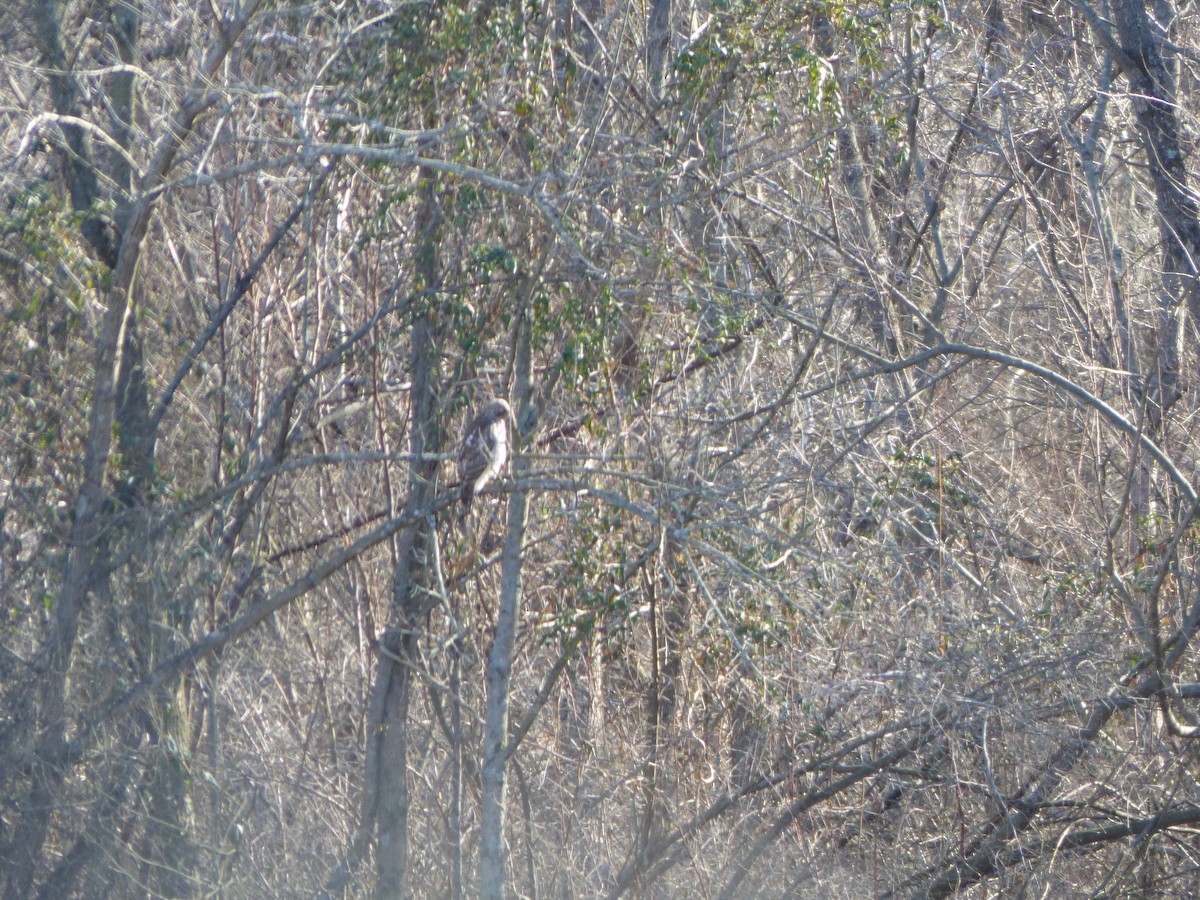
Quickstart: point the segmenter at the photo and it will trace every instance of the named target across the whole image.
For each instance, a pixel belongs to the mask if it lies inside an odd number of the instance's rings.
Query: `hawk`
[[[458,455],[458,470],[462,485],[462,510],[460,518],[466,518],[472,498],[491,480],[499,475],[507,462],[509,454],[508,421],[511,411],[508,401],[497,399],[487,404],[469,423],[464,433]]]

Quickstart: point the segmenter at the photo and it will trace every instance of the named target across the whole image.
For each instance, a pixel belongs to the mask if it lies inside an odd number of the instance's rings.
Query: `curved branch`
[[[1164,810],[1153,816],[1139,819],[1132,819],[1127,822],[1066,834],[1058,842],[1057,849],[1074,849],[1135,837],[1143,838],[1158,832],[1185,825],[1200,823],[1200,806],[1193,805],[1173,810]]]
[[[822,385],[800,396],[806,398],[848,384],[922,365],[937,358],[948,356],[964,357],[972,360],[987,361],[1027,372],[1058,388],[1082,404],[1100,413],[1110,424],[1130,437],[1165,471],[1190,503],[1195,506],[1200,496],[1187,478],[1165,452],[1137,425],[1090,391],[1061,374],[1032,361],[1000,351],[963,343],[945,342],[895,361],[881,361],[870,369],[860,371]],[[795,321],[803,327],[815,332],[821,326],[798,318]]]

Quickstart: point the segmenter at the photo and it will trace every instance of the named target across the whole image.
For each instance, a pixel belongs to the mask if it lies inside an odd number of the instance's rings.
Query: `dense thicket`
[[[1195,8],[1170,1],[870,4],[584,0],[521,3],[361,0],[325,4],[22,0],[0,8],[0,875],[4,896],[979,896],[1194,896],[1200,889],[1193,636],[1200,625],[1195,439],[1200,214],[1196,201]],[[496,395],[512,401],[515,459],[460,523],[453,455],[471,412]]]

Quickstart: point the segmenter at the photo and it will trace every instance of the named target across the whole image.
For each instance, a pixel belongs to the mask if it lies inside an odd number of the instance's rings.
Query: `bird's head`
[[[483,409],[483,418],[488,422],[511,419],[512,415],[511,407],[507,401],[503,399],[494,399]]]

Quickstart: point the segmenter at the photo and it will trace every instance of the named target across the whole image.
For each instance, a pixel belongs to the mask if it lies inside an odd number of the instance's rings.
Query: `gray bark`
[[[671,36],[671,0],[652,0],[646,31],[646,48],[645,55],[650,98],[655,102],[661,101],[662,88]]]
[[[419,515],[401,538],[393,592],[391,622],[380,642],[380,663],[375,685],[368,757],[367,806],[374,816],[377,829],[376,898],[404,897],[407,893],[409,794],[407,780],[408,735],[407,720],[417,662],[417,642],[430,594],[426,589],[431,578],[427,564],[431,552],[430,515]],[[424,457],[437,452],[442,444],[440,387],[438,375],[439,333],[436,307],[430,307],[413,325],[410,361],[412,384],[411,397],[410,450],[414,458],[409,471],[407,513],[431,509],[437,492],[437,462]],[[416,268],[427,285],[437,280],[440,225],[433,173],[426,173],[419,216],[421,240],[416,250]]]
[[[509,692],[521,593],[522,553],[526,525],[527,495],[525,491],[515,491],[510,495],[504,548],[502,552],[502,579],[495,633],[486,664],[486,705],[482,771],[480,875],[480,895],[485,898],[499,898],[505,895],[506,856],[504,836],[507,813],[507,791]],[[513,405],[517,421],[514,431],[512,472],[518,482],[529,464],[519,453],[523,437],[532,430],[537,415],[532,406],[532,360],[526,296],[522,312],[523,319],[517,335]]]
[[[1167,55],[1166,36],[1148,12],[1144,0],[1119,0],[1113,4],[1113,17],[1116,27],[1117,52],[1129,84],[1147,169],[1155,198],[1162,251],[1162,286],[1157,360],[1152,361],[1146,389],[1148,422],[1152,435],[1162,429],[1163,419],[1191,382],[1183,361],[1184,316],[1200,321],[1200,286],[1197,281],[1200,252],[1200,215],[1181,144],[1181,129],[1175,93],[1175,79]]]

